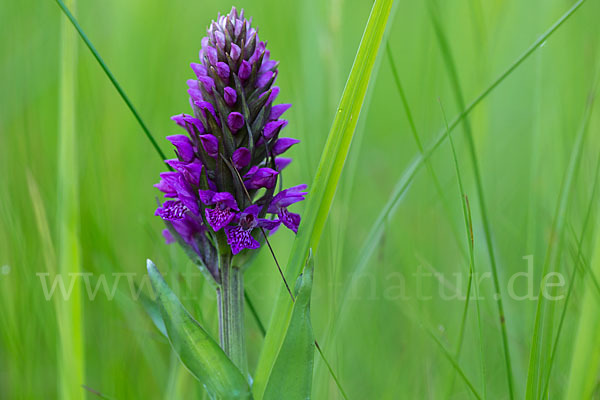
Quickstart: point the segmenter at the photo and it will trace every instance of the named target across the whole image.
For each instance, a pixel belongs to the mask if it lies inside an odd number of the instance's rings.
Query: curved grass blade
[[[148,273],[159,304],[161,314],[171,345],[183,363],[188,369],[205,387],[210,394],[219,398],[228,399],[246,399],[251,398],[250,389],[245,379],[239,370],[231,361],[215,341],[211,337],[186,310],[168,286],[152,261],[148,260],[147,265]]]
[[[295,278],[306,261],[310,247],[317,250],[342,170],[355,130],[377,55],[391,12],[393,0],[376,0],[371,11],[356,57],[349,76],[321,158],[308,200],[305,213],[286,268],[285,277],[290,280]],[[266,386],[268,377],[285,334],[285,321],[289,319],[293,303],[282,286],[276,301],[270,325],[258,363],[253,390],[257,398],[261,398]]]
[[[311,257],[304,273],[296,281],[295,301],[292,313],[287,329],[287,333],[279,351],[265,390],[264,399],[273,400],[281,399],[283,395],[290,400],[296,399],[301,400],[311,398],[314,356],[314,339],[310,317],[310,302],[313,278],[313,261]]]
[[[530,45],[528,49],[515,61],[495,80],[470,103],[451,123],[448,130],[442,130],[429,148],[425,151],[425,155],[417,155],[405,170],[391,193],[390,197],[373,224],[364,242],[365,244],[359,253],[357,262],[350,273],[356,275],[362,275],[368,267],[368,263],[383,234],[385,221],[392,215],[406,193],[418,171],[440,146],[447,137],[448,133],[453,131],[464,118],[513,72],[537,49],[567,20],[576,12],[586,0],[579,0],[544,33]],[[347,299],[350,288],[346,285],[340,303],[340,308],[336,314],[336,318],[343,318],[346,314]]]

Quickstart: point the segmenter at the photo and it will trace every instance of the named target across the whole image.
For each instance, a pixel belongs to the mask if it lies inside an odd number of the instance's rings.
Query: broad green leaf
[[[151,282],[157,297],[157,302],[160,307],[160,311],[171,345],[183,363],[188,369],[205,387],[211,395],[221,399],[244,399],[251,398],[249,386],[245,379],[237,368],[229,359],[219,346],[211,337],[186,310],[168,286],[152,261],[148,260],[147,267]]]
[[[296,298],[290,320],[287,328],[287,332],[270,375],[263,399],[275,400],[283,398],[291,400],[300,399],[309,399],[311,396],[314,354],[314,339],[310,317],[310,302],[313,277],[313,265],[311,257],[307,270],[298,279],[296,283]]]
[[[285,276],[288,281],[294,280],[298,275],[307,258],[309,248],[317,249],[326,221],[355,130],[378,52],[392,8],[393,0],[376,0],[371,12],[358,51],[344,90],[313,182],[302,222],[285,271]],[[275,303],[270,325],[258,363],[253,391],[257,398],[262,398],[271,370],[285,336],[285,330],[292,311],[292,303],[284,286],[282,285]]]

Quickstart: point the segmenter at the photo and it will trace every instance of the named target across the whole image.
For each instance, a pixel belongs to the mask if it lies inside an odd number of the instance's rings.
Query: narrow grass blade
[[[104,400],[116,400],[115,398],[108,396],[97,390],[90,387],[86,385],[81,385],[82,388],[96,397]]]
[[[414,311],[408,312],[406,308],[399,306],[399,312],[409,319],[410,323],[423,329],[432,340],[436,343],[442,354],[448,361],[456,371],[472,394],[478,399],[481,399],[481,396],[473,384],[460,366],[457,360],[452,355],[437,336],[432,328],[422,322]]]
[[[592,213],[598,185],[598,178],[600,174],[600,157],[598,157],[594,178],[593,186],[584,220],[579,237],[577,239],[577,252],[574,261],[574,267],[571,276],[564,305],[561,314],[556,334],[546,375],[542,398],[547,398],[548,390],[555,358],[565,318],[568,308],[575,281],[577,277],[577,265],[581,262],[582,252],[583,240],[588,228]]]
[[[286,331],[286,335],[279,351],[265,390],[264,399],[275,400],[284,397],[291,400],[297,399],[301,400],[311,398],[311,394],[313,375],[314,353],[314,340],[310,317],[310,301],[313,278],[313,259],[311,258],[305,271],[296,282],[295,301],[291,317]]]
[[[514,399],[514,391],[513,376],[508,338],[506,325],[506,321],[495,254],[494,245],[492,238],[491,225],[484,196],[482,175],[481,174],[472,130],[468,118],[464,117],[462,122],[467,140],[470,157],[472,165],[483,226],[484,234],[488,251],[494,287],[498,316],[498,321],[500,325],[504,355],[508,389],[509,398]],[[459,109],[465,109],[465,103],[456,67],[452,53],[441,23],[437,14],[429,1],[429,14],[434,30],[450,80],[454,95]]]
[[[348,397],[343,387],[336,374],[335,374],[331,365],[325,356],[321,348],[317,342],[316,340],[315,342],[315,346],[326,366],[328,370],[340,392],[344,400],[348,400]]]
[[[425,156],[425,150],[417,130],[407,97],[401,82],[399,74],[394,61],[389,41],[386,44],[386,51],[395,85],[398,93],[401,99],[405,115],[406,115],[413,138],[421,156]],[[447,215],[451,215],[450,206],[447,200],[438,178],[429,159],[425,158],[424,162],[430,175],[436,190]],[[459,242],[460,235],[455,225],[451,222],[450,226],[454,234],[452,235],[457,241],[458,247],[463,254],[468,257]]]
[[[594,392],[597,386],[598,368],[600,361],[600,335],[597,334],[600,330],[600,317],[597,304],[594,300],[595,294],[590,286],[586,286],[582,301],[582,309],[579,318],[571,361],[570,371],[565,398],[570,399],[589,399],[594,398]],[[600,235],[596,240],[593,258],[590,267],[592,272],[596,274],[600,274]]]
[[[471,216],[470,208],[468,202],[468,198],[465,192],[462,179],[455,146],[451,134],[448,132],[449,128],[445,113],[442,106],[441,106],[448,137],[451,147],[452,155],[457,178],[457,183],[459,191],[463,214],[465,227],[466,241],[469,254],[469,274],[467,286],[467,290],[460,327],[460,330],[454,357],[457,361],[460,360],[460,356],[463,342],[471,291],[474,272],[474,241]],[[482,379],[484,399],[486,395],[486,386],[484,377],[485,373],[483,366],[483,336],[481,326],[479,304],[479,296],[476,292],[477,316],[481,355],[480,353],[482,372]],[[454,380],[454,374],[448,391],[451,392]]]
[[[297,276],[308,255],[309,248],[317,249],[351,142],[363,103],[377,54],[383,37],[393,4],[393,0],[376,0],[374,4],[340,102],[315,178],[313,182],[305,213],[285,271],[286,279],[291,280]],[[261,354],[255,376],[254,391],[257,398],[261,398],[279,347],[285,333],[285,321],[289,318],[292,304],[283,286],[275,303],[270,325]]]
[[[483,398],[486,399],[487,397],[486,372],[484,352],[484,346],[485,348],[481,316],[480,301],[478,284],[474,284],[474,289],[476,302],[477,322],[479,337],[480,356],[481,376],[483,391]],[[468,198],[465,194],[465,201],[468,219],[468,227],[470,234],[471,243],[470,244],[470,263],[473,276],[476,274],[474,256],[474,241],[472,217]]]
[[[145,135],[161,158],[161,160],[165,160],[166,158],[159,146],[130,100],[100,55],[86,35],[66,4],[61,0],[56,0],[58,5],[66,16],[97,61],[111,82],[134,116],[141,127]]]
[[[437,345],[446,359],[450,362],[453,367],[457,372],[465,384],[471,392],[477,399],[481,399],[481,396],[476,389],[472,383],[468,378],[458,363],[435,334],[427,327],[423,327],[431,338]]]
[[[171,345],[183,363],[189,370],[206,388],[214,396],[225,399],[236,399],[251,398],[249,386],[244,377],[219,346],[210,336],[186,310],[168,286],[152,261],[148,260],[147,265],[148,273],[159,304],[161,314]]]
[[[448,130],[442,130],[429,148],[425,151],[425,155],[417,155],[405,170],[398,181],[389,198],[371,228],[357,257],[358,261],[352,269],[351,273],[355,275],[362,275],[368,267],[368,263],[383,234],[385,222],[398,206],[406,193],[416,175],[427,159],[431,157],[447,137],[448,133],[453,131],[463,119],[514,71],[569,18],[576,12],[586,0],[579,0],[544,33],[495,80],[472,101],[451,123]],[[345,314],[349,287],[345,286],[340,303],[340,309],[336,314],[336,318],[342,318]]]
[[[77,154],[76,115],[77,45],[77,37],[67,22],[63,20],[61,24],[60,43],[59,110],[58,180],[58,208],[57,212],[58,238],[58,273],[64,276],[81,272],[81,254],[79,238],[80,219],[79,200],[79,179]],[[75,284],[70,299],[58,300],[57,320],[59,327],[58,364],[60,399],[82,399],[84,395],[80,385],[84,384],[84,349],[83,340],[84,330],[81,289],[80,284]],[[71,7],[75,6],[75,1],[71,0]]]
[[[541,277],[546,276],[559,257],[559,248],[562,243],[566,211],[568,207],[575,178],[580,167],[581,156],[588,130],[594,102],[598,79],[593,85],[586,107],[580,128],[570,154],[569,161],[562,183],[550,233],[551,235],[545,257]],[[540,380],[542,376],[539,361],[542,355],[542,336],[546,297],[542,295],[544,280],[540,284],[531,346],[526,391],[526,399],[533,399],[538,397],[540,389]]]
[[[246,290],[244,292],[244,297],[249,310],[254,319],[261,334],[264,337],[266,333],[266,330],[251,299],[248,294]]]

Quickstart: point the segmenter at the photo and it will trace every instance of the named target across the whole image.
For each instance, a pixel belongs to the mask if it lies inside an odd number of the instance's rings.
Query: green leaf
[[[211,337],[187,311],[168,286],[152,261],[148,259],[147,267],[151,282],[157,297],[156,301],[159,305],[162,318],[172,346],[182,362],[188,369],[205,387],[210,394],[216,397],[224,399],[244,399],[251,398],[249,386],[245,379],[237,368],[229,359],[219,346]]]
[[[280,399],[284,394],[286,399],[292,400],[297,399],[309,399],[311,396],[314,354],[314,339],[310,317],[310,303],[313,278],[313,263],[311,258],[307,269],[296,281],[296,298],[285,338],[280,349],[275,363],[271,372],[263,399]]]
[[[302,222],[285,271],[286,280],[294,280],[307,259],[309,248],[317,249],[354,133],[378,52],[392,8],[393,0],[377,0],[374,4],[365,29],[357,54],[345,87],[313,182]],[[273,311],[270,325],[256,370],[253,392],[257,398],[262,398],[270,373],[284,338],[286,325],[292,313],[292,303],[284,286],[281,286]]]

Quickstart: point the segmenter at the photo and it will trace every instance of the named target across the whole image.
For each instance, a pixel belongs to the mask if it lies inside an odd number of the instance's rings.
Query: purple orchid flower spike
[[[161,173],[161,182],[155,185],[167,199],[155,211],[169,227],[168,242],[188,243],[203,260],[211,259],[205,253],[223,254],[230,251],[233,256],[243,249],[259,248],[261,244],[250,234],[263,235],[255,227],[261,227],[273,233],[281,223],[296,233],[300,220],[300,215],[288,211],[287,207],[305,198],[305,184],[276,193],[282,171],[293,160],[279,156],[300,140],[281,136],[289,121],[281,118],[292,106],[288,103],[275,104],[282,90],[275,85],[279,65],[244,13],[233,8],[229,14],[221,15],[209,25],[205,36],[200,42],[199,60],[191,63],[190,79],[183,83],[182,90],[188,90],[191,112],[178,114],[171,118],[184,132],[166,137],[173,146],[176,158],[166,161],[173,171]],[[220,248],[226,243],[227,249]]]
[[[215,205],[214,209],[205,209],[206,220],[215,232],[228,225],[235,216],[235,211],[239,211],[239,209],[233,195],[227,192],[216,192],[209,190],[200,190],[199,192],[200,200],[206,205]]]
[[[209,25],[205,36],[200,42],[199,61],[191,63],[190,79],[181,85],[189,97],[191,112],[177,115],[171,118],[186,133],[169,136],[176,158],[166,161],[173,171],[160,173],[161,179],[155,186],[166,198],[156,211],[167,227],[163,234],[167,243],[178,243],[218,290],[221,344],[227,355],[243,373],[247,375],[247,360],[244,350],[243,309],[243,265],[261,244],[258,239],[265,239],[282,224],[297,233],[301,215],[288,211],[288,207],[305,199],[306,184],[276,192],[282,172],[293,160],[279,156],[300,142],[296,138],[283,137],[282,133],[291,123],[281,117],[292,105],[287,103],[275,104],[281,92],[275,84],[278,74],[278,64],[244,13],[233,8],[229,14],[221,15]],[[225,327],[224,321],[238,321]]]
[[[227,242],[231,247],[232,253],[235,255],[244,249],[256,249],[260,247],[260,243],[252,236],[252,231],[258,227],[268,230],[274,229],[281,223],[277,220],[270,220],[258,217],[261,208],[257,205],[252,205],[244,210],[237,218],[237,225],[225,227],[225,232],[227,236]]]

